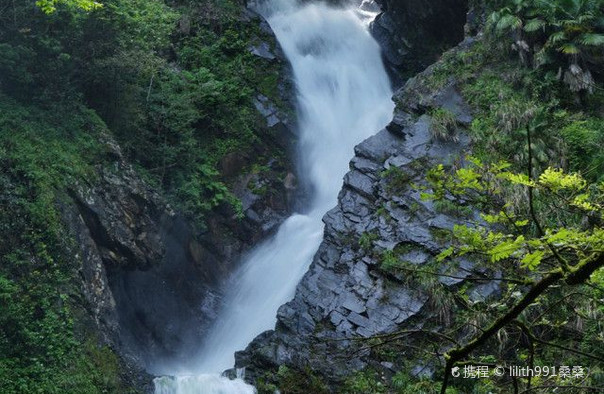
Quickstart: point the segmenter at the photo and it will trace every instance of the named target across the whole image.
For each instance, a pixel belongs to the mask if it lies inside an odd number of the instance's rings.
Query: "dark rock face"
[[[103,137],[107,150],[107,159],[97,167],[96,176],[88,182],[75,183],[68,191],[73,204],[65,204],[63,211],[64,218],[77,242],[82,263],[81,274],[83,291],[89,313],[98,328],[99,337],[122,356],[133,380],[140,380],[138,386],[146,390],[151,380],[142,370],[158,370],[164,365],[185,360],[198,349],[194,345],[200,342],[215,317],[221,301],[221,283],[235,267],[241,254],[270,233],[289,215],[299,194],[292,168],[286,157],[294,138],[293,123],[283,107],[292,107],[288,66],[268,25],[261,17],[248,10],[242,12],[242,21],[259,25],[263,34],[249,50],[269,63],[277,62],[284,70],[278,89],[280,108],[268,97],[258,96],[256,107],[267,123],[258,125],[275,138],[259,142],[247,152],[230,152],[219,163],[220,174],[243,205],[243,218],[238,218],[230,207],[222,205],[206,216],[204,229],[198,229],[171,208],[160,194],[140,178],[124,158],[118,145],[108,134]],[[271,153],[280,152],[280,160],[271,159],[260,173],[245,173],[245,169],[254,163],[252,155],[271,157]]]
[[[166,349],[182,347],[187,338],[183,338],[183,330],[170,326],[175,318],[182,318],[184,323],[207,321],[212,312],[211,308],[199,311],[200,302],[208,297],[202,284],[209,283],[220,274],[216,268],[197,267],[188,249],[189,243],[194,242],[193,232],[148,185],[144,183],[122,157],[118,146],[107,135],[106,142],[111,156],[115,158],[113,166],[98,167],[98,179],[88,184],[75,184],[70,191],[74,204],[65,213],[65,217],[80,247],[83,264],[81,272],[84,292],[92,315],[98,326],[103,340],[136,365],[144,367],[147,361],[163,357]]]
[[[337,385],[345,376],[369,366],[379,370],[396,370],[397,366],[375,359],[352,338],[366,338],[420,325],[437,315],[431,303],[432,294],[406,284],[403,274],[394,274],[381,266],[383,254],[395,249],[404,251],[402,259],[419,267],[435,257],[447,244],[437,236],[439,231],[451,229],[460,219],[440,213],[431,202],[422,201],[418,190],[413,189],[412,183],[423,181],[428,170],[438,163],[458,164],[470,140],[461,134],[458,142],[435,141],[430,132],[431,117],[427,113],[429,108],[446,108],[454,114],[460,127],[466,126],[472,121],[471,111],[458,92],[454,81],[439,89],[431,89],[424,85],[421,78],[414,78],[396,94],[399,103],[392,123],[385,129],[357,146],[336,207],[324,216],[325,229],[324,240],[315,256],[309,271],[298,286],[294,299],[279,309],[276,329],[259,335],[246,349],[236,355],[236,367],[246,369],[246,376],[252,382],[268,372],[273,373],[278,366],[285,365],[302,370],[310,368],[330,383]],[[476,298],[489,297],[498,291],[497,287],[487,283],[476,286],[473,291]],[[445,286],[453,286],[462,281],[443,278]],[[460,266],[470,271],[473,265],[467,261],[460,261]],[[395,185],[388,173],[398,176]],[[360,240],[371,239],[370,248]]]
[[[142,180],[124,159],[118,145],[107,135],[106,142],[113,165],[98,166],[96,179],[87,184],[74,184],[70,191],[73,203],[64,209],[64,217],[78,243],[83,263],[81,273],[84,293],[90,313],[99,328],[100,337],[134,366],[153,369],[165,362],[176,362],[187,359],[196,349],[192,344],[199,343],[215,316],[220,304],[220,285],[236,265],[240,255],[279,224],[289,212],[286,200],[287,187],[284,183],[266,196],[257,196],[245,187],[235,191],[244,201],[244,219],[236,219],[228,209],[216,211],[208,217],[206,230],[200,233],[168,206],[161,196]],[[258,176],[257,182],[270,182]]]
[[[384,57],[393,77],[395,84],[399,85],[407,77],[416,73],[434,62],[444,50],[453,46],[462,41],[464,37],[464,28],[468,6],[468,0],[437,0],[433,1],[415,0],[375,0],[382,6],[383,12],[376,18],[371,27],[372,33],[383,49]]]

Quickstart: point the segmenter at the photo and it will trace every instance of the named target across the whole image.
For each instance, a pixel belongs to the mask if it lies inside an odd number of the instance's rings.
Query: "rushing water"
[[[294,0],[267,0],[257,8],[268,20],[292,65],[297,89],[299,126],[300,130],[299,155],[301,174],[312,187],[313,196],[307,213],[293,215],[282,224],[276,235],[259,245],[246,259],[231,279],[223,310],[201,348],[199,360],[191,360],[190,364],[171,371],[172,376],[155,379],[156,393],[243,394],[253,393],[254,389],[239,379],[231,381],[220,376],[221,371],[234,366],[234,352],[245,348],[254,337],[275,325],[277,308],[292,298],[296,286],[306,271],[321,241],[323,232],[322,216],[334,206],[355,145],[385,126],[391,118],[392,108],[390,84],[382,63],[379,48],[368,32],[367,25],[374,15],[370,1],[345,9],[335,9],[319,3],[300,5]]]

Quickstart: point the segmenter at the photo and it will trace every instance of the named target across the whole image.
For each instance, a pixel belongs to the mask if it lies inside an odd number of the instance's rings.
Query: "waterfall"
[[[239,379],[232,381],[220,376],[221,371],[234,367],[234,351],[243,349],[261,332],[275,327],[277,308],[292,298],[297,284],[307,270],[320,244],[323,233],[322,216],[337,203],[337,198],[354,146],[384,127],[390,121],[393,108],[391,87],[381,59],[379,47],[367,31],[368,24],[376,15],[371,1],[364,1],[360,5],[336,9],[321,3],[299,4],[294,0],[266,0],[256,8],[267,18],[292,66],[297,90],[297,106],[299,122],[299,155],[301,175],[312,188],[312,198],[307,213],[294,214],[283,223],[275,235],[258,246],[248,255],[238,271],[234,273],[229,283],[223,310],[201,348],[199,360],[191,360],[190,365],[170,371],[171,376],[155,379],[156,393],[249,394],[255,390]]]

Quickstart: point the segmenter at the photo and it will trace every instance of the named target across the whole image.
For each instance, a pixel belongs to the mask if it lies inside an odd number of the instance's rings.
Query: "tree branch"
[[[477,337],[462,347],[453,349],[445,354],[445,358],[446,362],[444,380],[441,388],[441,394],[445,394],[452,368],[455,363],[465,358],[473,351],[482,345],[502,328],[512,322],[530,305],[553,285],[562,280],[571,285],[576,285],[585,282],[591,275],[596,270],[604,266],[604,255],[599,255],[597,258],[581,263],[571,269],[571,272],[565,275],[561,269],[553,270],[533,286],[530,289],[520,301],[506,313],[494,322]]]

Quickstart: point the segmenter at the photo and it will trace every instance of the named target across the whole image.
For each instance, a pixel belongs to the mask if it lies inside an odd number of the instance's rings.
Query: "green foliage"
[[[364,232],[360,237],[358,243],[361,248],[365,251],[370,251],[373,247],[373,242],[379,239],[379,235],[377,233],[373,232]]]
[[[580,172],[590,181],[597,180],[603,172],[598,170],[602,160],[596,145],[600,145],[602,125],[599,121],[603,101],[599,85],[592,96],[577,96],[559,83],[558,67],[523,68],[506,56],[507,40],[487,34],[465,49],[454,49],[444,54],[440,62],[433,66],[429,72],[419,77],[425,79],[425,86],[440,87],[453,80],[473,109],[473,121],[468,132],[473,142],[473,155],[490,161],[503,159],[511,163],[517,168],[526,168],[528,157],[526,146],[526,127],[531,128],[533,139],[532,166],[542,171],[549,166],[560,167]],[[491,4],[496,8],[503,8],[506,1]],[[596,70],[592,70],[598,83]]]
[[[232,151],[242,151],[257,160],[264,160],[257,147],[273,140],[251,100],[259,92],[280,106],[278,86],[281,64],[254,57],[247,51],[253,40],[270,40],[255,23],[241,19],[241,6],[236,0],[205,0],[201,2],[165,2],[161,0],[107,0],[100,3],[88,0],[32,0],[6,3],[0,22],[0,195],[0,299],[10,306],[0,311],[0,377],[3,392],[66,392],[70,393],[125,392],[118,360],[110,349],[99,348],[82,326],[86,315],[80,305],[78,265],[71,237],[65,231],[59,208],[67,198],[64,190],[75,183],[95,183],[95,165],[105,165],[104,133],[112,133],[146,179],[162,188],[171,202],[202,225],[205,215],[217,206],[227,207],[234,216],[241,216],[241,203],[230,193],[228,181],[218,171],[219,160]]]
[[[282,364],[278,369],[277,373],[269,378],[275,383],[267,383],[264,379],[260,378],[257,387],[260,394],[272,394],[277,391],[286,394],[304,394],[308,393],[327,394],[329,390],[325,383],[315,374],[309,369],[299,370],[295,370]]]
[[[375,372],[370,370],[358,372],[347,379],[343,387],[342,392],[346,394],[378,394],[387,392],[387,387]]]
[[[409,376],[408,372],[404,371],[400,371],[392,377],[392,387],[395,391],[394,392],[398,394],[430,394],[438,392],[440,388],[439,383],[433,381],[433,380],[425,378],[421,378]],[[446,394],[456,394],[461,393],[455,388],[451,387],[446,392]]]
[[[590,71],[600,72],[604,59],[602,52],[604,45],[604,2],[600,0],[572,0],[550,1],[520,0],[508,0],[503,2],[503,7],[491,15],[490,21],[495,31],[499,34],[513,32],[514,40],[513,46],[525,63],[532,63],[533,67],[565,68],[564,81],[572,91],[587,91],[593,94],[596,84]]]
[[[530,335],[531,339],[552,347],[546,349],[563,349],[577,359],[577,365],[593,363],[593,359],[588,355],[594,351],[573,354],[572,346],[578,345],[564,335],[569,319],[577,318],[577,304],[590,311],[588,316],[579,311],[578,316],[587,318],[592,336],[580,340],[593,343],[602,333],[601,328],[594,328],[600,318],[601,303],[596,300],[598,296],[590,290],[584,299],[569,301],[565,299],[577,291],[571,288],[585,281],[593,283],[596,293],[601,294],[598,282],[604,265],[603,253],[604,249],[604,183],[590,183],[578,173],[568,173],[559,169],[548,168],[534,177],[510,171],[511,165],[504,162],[486,164],[478,159],[469,157],[463,169],[446,169],[440,165],[430,172],[428,180],[432,193],[425,193],[425,198],[440,200],[444,198],[460,199],[471,202],[475,208],[482,209],[481,220],[471,220],[469,224],[455,225],[452,234],[452,245],[437,256],[436,260],[443,264],[452,264],[461,256],[471,255],[477,258],[475,267],[502,271],[505,279],[515,284],[508,287],[501,300],[486,306],[492,320],[489,324],[477,323],[485,328],[471,340],[467,339],[447,354],[447,358],[466,349],[471,349],[453,362],[465,360],[478,353],[491,358],[498,353],[497,365],[510,357],[503,351],[483,350],[479,353],[471,346],[481,338],[482,343],[495,343],[495,333],[502,349],[508,347],[506,325],[520,325],[523,335]],[[506,203],[510,189],[526,189],[523,204]],[[480,315],[475,302],[462,293],[461,299],[473,306],[467,309],[467,316],[477,319]],[[547,359],[556,359],[551,350],[539,354]],[[548,285],[543,284],[557,276],[561,279]],[[598,385],[598,374],[592,377],[591,383]],[[556,212],[555,220],[544,220],[552,217],[551,212]],[[547,383],[563,384],[552,378]],[[478,365],[481,361],[471,360],[470,364]],[[537,321],[550,314],[554,316],[541,321]],[[561,347],[560,342],[575,343]],[[545,325],[552,328],[544,331],[540,328]],[[555,303],[562,302],[560,307],[554,307]],[[528,361],[520,356],[520,363]],[[546,289],[555,293],[547,295]],[[533,302],[522,302],[528,298]],[[557,321],[555,326],[550,319]]]
[[[381,266],[380,264],[381,269],[387,272],[392,272],[396,270],[401,264],[400,257],[399,259],[398,254],[393,251],[387,251],[383,253],[381,261]]]
[[[43,392],[48,393],[74,393],[129,392],[122,384],[121,373],[117,358],[110,349],[97,347],[95,340],[83,334],[76,336],[76,313],[81,307],[75,300],[79,297],[78,260],[68,252],[72,247],[69,236],[64,230],[59,210],[63,196],[60,191],[66,185],[93,179],[92,163],[103,158],[104,148],[98,141],[100,133],[106,132],[102,123],[94,113],[79,106],[55,106],[48,112],[32,106],[24,106],[4,96],[0,95],[0,201],[0,281],[0,379],[3,393]],[[72,114],[69,118],[62,117],[66,113]]]
[[[277,85],[281,65],[254,56],[247,51],[253,40],[267,39],[255,24],[240,20],[240,4],[232,0],[208,0],[198,4],[168,7],[163,0],[106,0],[101,8],[89,0],[43,0],[37,5],[45,11],[41,13],[32,1],[11,4],[11,18],[0,20],[0,85],[4,93],[23,101],[34,99],[42,106],[58,101],[72,102],[83,101],[95,110],[114,133],[127,156],[136,162],[149,180],[163,188],[176,205],[203,225],[204,215],[219,205],[226,205],[237,215],[241,205],[230,192],[226,180],[219,175],[218,163],[225,154],[235,151],[252,152],[261,139],[265,144],[274,137],[265,129],[251,99],[260,92],[282,107]],[[248,156],[261,160],[254,151]]]
[[[496,155],[519,165],[526,163],[528,156],[525,143],[526,127],[531,127],[533,135],[533,165],[538,168],[542,168],[552,164],[561,165],[564,159],[564,145],[559,133],[555,131],[559,121],[554,117],[552,109],[557,105],[557,100],[543,97],[541,87],[535,88],[536,92],[515,88],[514,84],[507,81],[496,70],[484,73],[475,81],[465,87],[464,92],[471,103],[479,108],[479,115],[475,117],[470,129],[473,140],[479,142],[476,151],[477,156],[489,158]],[[526,81],[531,83],[537,76],[526,76]]]
[[[236,216],[241,216],[241,203],[232,196],[228,182],[218,171],[220,159],[232,151],[244,152],[258,162],[266,157],[258,153],[260,144],[271,144],[273,139],[251,99],[259,92],[280,106],[278,86],[281,64],[264,60],[250,54],[248,48],[254,40],[270,40],[255,23],[241,19],[241,5],[236,0],[206,0],[198,2],[151,0],[31,0],[2,3],[0,14],[0,290],[0,378],[3,393],[40,392],[94,393],[99,392],[129,392],[122,384],[121,371],[117,358],[110,349],[98,347],[96,338],[88,336],[79,287],[79,263],[73,252],[76,248],[63,225],[60,208],[68,198],[65,191],[75,183],[94,184],[97,165],[106,165],[108,157],[102,140],[111,132],[145,178],[163,189],[168,199],[202,226],[206,214],[220,205]]]
[[[489,34],[479,38],[468,48],[451,50],[443,55],[441,61],[418,77],[423,85],[435,90],[449,84],[456,86],[473,109],[473,122],[467,131],[471,138],[474,157],[460,159],[450,166],[436,166],[428,175],[429,187],[423,190],[422,197],[433,201],[437,210],[462,217],[470,224],[456,226],[454,231],[432,228],[431,233],[443,247],[441,254],[419,267],[404,263],[404,257],[394,251],[383,254],[381,267],[397,280],[436,296],[428,303],[442,323],[434,327],[464,344],[477,336],[502,314],[509,312],[535,283],[550,272],[558,270],[569,276],[594,259],[602,252],[602,204],[601,135],[601,109],[604,102],[600,93],[601,67],[590,68],[595,82],[593,95],[576,94],[559,82],[575,59],[553,49],[553,61],[534,67],[521,67],[508,56],[510,44],[516,43],[516,51],[523,54],[526,65],[534,66],[535,43],[543,38],[536,33],[517,32],[512,28],[500,36]],[[519,317],[537,337],[554,345],[536,345],[534,365],[545,365],[559,359],[572,359],[576,365],[594,365],[594,359],[558,349],[556,344],[593,354],[602,338],[602,314],[600,270],[592,274],[588,285],[570,286],[561,281],[522,312]],[[530,352],[521,342],[526,342],[526,335],[511,323],[462,360],[477,365],[488,355],[487,363],[527,364]],[[508,392],[511,388],[506,381],[493,378],[479,382],[453,380],[458,392]],[[432,346],[451,347],[451,341],[413,338],[419,352],[412,355],[413,347],[407,347],[408,339],[402,335],[397,348],[408,358],[434,357],[433,353],[419,349]],[[498,271],[503,275],[498,298],[490,301],[477,297],[471,290]],[[461,271],[477,275],[460,285],[457,291],[436,286],[440,278],[459,277]],[[594,61],[601,62],[601,55],[587,48],[576,60],[583,70]],[[533,391],[548,392],[535,386],[571,383],[552,379],[533,380]],[[401,385],[422,393],[421,384],[416,387],[414,379],[402,375]],[[596,372],[585,381],[586,385],[601,386],[600,368],[596,367]],[[470,272],[460,267],[460,260],[473,261],[474,269]],[[501,8],[513,2],[507,1],[488,2],[487,7]],[[423,392],[437,392],[438,387],[428,380],[427,385]],[[522,39],[529,45],[529,52],[519,50]],[[531,135],[530,154],[527,142],[527,132]],[[519,386],[526,387],[526,379],[519,379]],[[437,305],[440,299],[446,299],[444,307]],[[566,263],[560,262],[551,246]],[[503,24],[515,25],[513,18]],[[530,205],[528,189],[533,190]]]
[[[475,78],[467,81],[463,86],[463,94],[477,111],[469,131],[475,144],[473,150],[475,155],[483,159],[492,160],[503,159],[513,164],[517,168],[526,168],[528,159],[528,151],[526,147],[526,130],[530,128],[532,136],[532,166],[542,171],[549,166],[568,168],[580,172],[590,181],[597,180],[602,172],[597,170],[601,168],[602,162],[600,151],[596,147],[601,139],[602,126],[597,116],[597,108],[603,102],[594,95],[593,106],[584,106],[579,110],[566,94],[556,87],[557,81],[549,75],[522,69],[513,70],[513,65],[505,64],[487,68]]]
[[[450,111],[443,108],[438,108],[430,111],[431,120],[430,127],[430,131],[434,139],[444,141],[452,141],[457,142],[459,138],[457,134],[457,120],[455,115]]]
[[[101,8],[102,4],[98,2],[91,0],[37,0],[35,4],[46,14],[50,14],[54,13],[59,5],[65,5],[69,7],[80,9],[86,11],[90,11]]]
[[[595,185],[588,187],[588,182],[576,173],[569,174],[557,169],[548,168],[535,180],[530,179],[524,174],[508,172],[509,165],[504,162],[486,166],[480,161],[471,157],[469,167],[457,170],[449,177],[441,165],[432,171],[429,179],[434,192],[431,196],[439,200],[446,195],[471,197],[472,201],[487,206],[500,199],[495,196],[510,187],[527,187],[539,195],[543,205],[562,206],[569,207],[568,220],[573,219],[578,215],[586,215],[604,220],[604,185]],[[468,253],[485,253],[493,263],[505,259],[515,259],[520,267],[535,270],[544,259],[551,259],[557,256],[549,246],[554,245],[569,252],[567,260],[579,262],[585,257],[601,249],[604,242],[604,233],[598,227],[585,229],[582,223],[562,228],[545,229],[545,233],[538,236],[526,237],[523,228],[534,220],[529,208],[525,208],[524,212],[518,212],[509,205],[504,205],[502,209],[493,213],[486,213],[481,216],[489,226],[496,223],[506,229],[498,232],[477,223],[472,227],[458,225],[454,227],[453,235],[460,243],[456,248],[456,255],[462,255]],[[447,249],[438,258],[442,260],[452,255],[452,249]],[[576,255],[571,255],[573,250],[578,251]]]
[[[593,181],[599,181],[604,180],[604,151],[601,146],[604,146],[604,121],[600,118],[589,118],[585,119],[572,121],[567,125],[561,129],[561,133],[569,148],[569,157],[571,169],[582,172],[585,177]]]
[[[381,172],[380,176],[387,182],[386,190],[390,193],[395,194],[399,194],[403,192],[409,185],[410,180],[412,179],[412,175],[400,168],[393,165],[392,164],[389,168]]]
[[[101,112],[115,132],[126,153],[148,172],[149,177],[177,201],[180,208],[203,224],[203,217],[212,209],[220,205],[227,205],[236,214],[240,214],[240,203],[233,197],[218,170],[219,161],[229,152],[250,152],[261,140],[265,143],[272,138],[264,128],[262,119],[253,105],[252,98],[259,92],[280,104],[278,90],[276,85],[280,64],[268,65],[248,52],[252,38],[263,35],[253,24],[242,22],[239,18],[239,8],[228,6],[232,2],[218,2],[205,12],[218,12],[219,25],[205,25],[208,21],[201,19],[190,27],[194,34],[179,35],[174,38],[173,47],[174,57],[172,65],[152,57],[143,70],[138,71],[131,89],[115,99],[114,104],[106,99],[112,93],[102,92],[103,102],[99,104]],[[116,104],[127,109],[115,113]],[[199,12],[194,9],[182,9],[188,13]],[[249,156],[261,160],[255,152]],[[124,65],[119,58],[116,64]],[[135,56],[131,61],[140,62]]]

